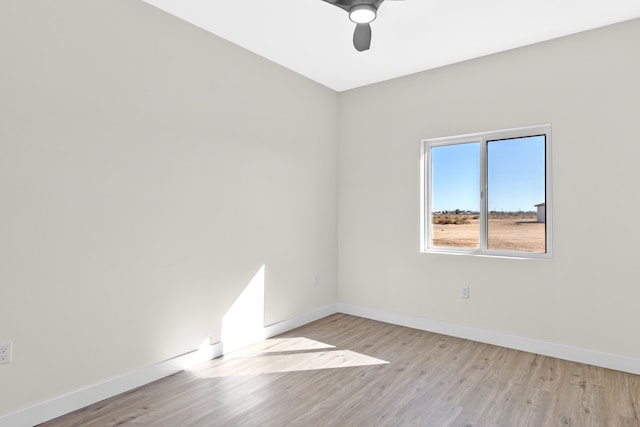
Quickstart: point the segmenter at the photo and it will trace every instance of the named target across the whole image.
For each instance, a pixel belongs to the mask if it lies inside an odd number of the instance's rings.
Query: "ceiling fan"
[[[354,47],[361,52],[369,49],[371,42],[371,35],[372,35],[370,23],[376,19],[378,7],[386,0],[322,0],[348,12],[350,20],[356,24],[353,39]]]

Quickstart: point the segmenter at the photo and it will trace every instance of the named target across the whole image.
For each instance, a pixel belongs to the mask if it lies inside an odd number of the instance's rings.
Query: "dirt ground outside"
[[[495,250],[511,250],[544,253],[546,249],[545,240],[545,223],[538,222],[535,213],[520,213],[516,214],[490,214],[488,222],[488,248]],[[478,215],[470,214],[455,214],[445,217],[439,214],[434,214],[432,230],[433,234],[432,242],[434,246],[461,248],[479,248],[480,221]]]

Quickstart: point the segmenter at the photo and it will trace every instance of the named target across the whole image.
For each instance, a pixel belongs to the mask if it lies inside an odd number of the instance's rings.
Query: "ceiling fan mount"
[[[353,42],[355,49],[361,52],[368,50],[371,44],[371,35],[372,35],[370,23],[376,19],[378,9],[385,0],[322,0],[328,3],[340,8],[348,12],[350,20],[357,24],[353,36]]]

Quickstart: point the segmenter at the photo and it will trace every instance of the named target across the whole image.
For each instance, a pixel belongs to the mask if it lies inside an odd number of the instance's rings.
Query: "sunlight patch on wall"
[[[262,265],[258,271],[251,280],[223,317],[222,322],[222,331],[221,336],[223,348],[223,353],[227,353],[251,344],[264,340],[265,336],[264,319],[264,296],[265,274],[265,265]]]

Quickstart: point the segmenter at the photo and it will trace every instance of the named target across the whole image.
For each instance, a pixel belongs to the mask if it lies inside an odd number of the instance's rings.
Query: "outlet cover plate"
[[[0,365],[2,364],[6,364],[11,363],[12,359],[12,342],[2,342],[4,343],[0,343]]]

